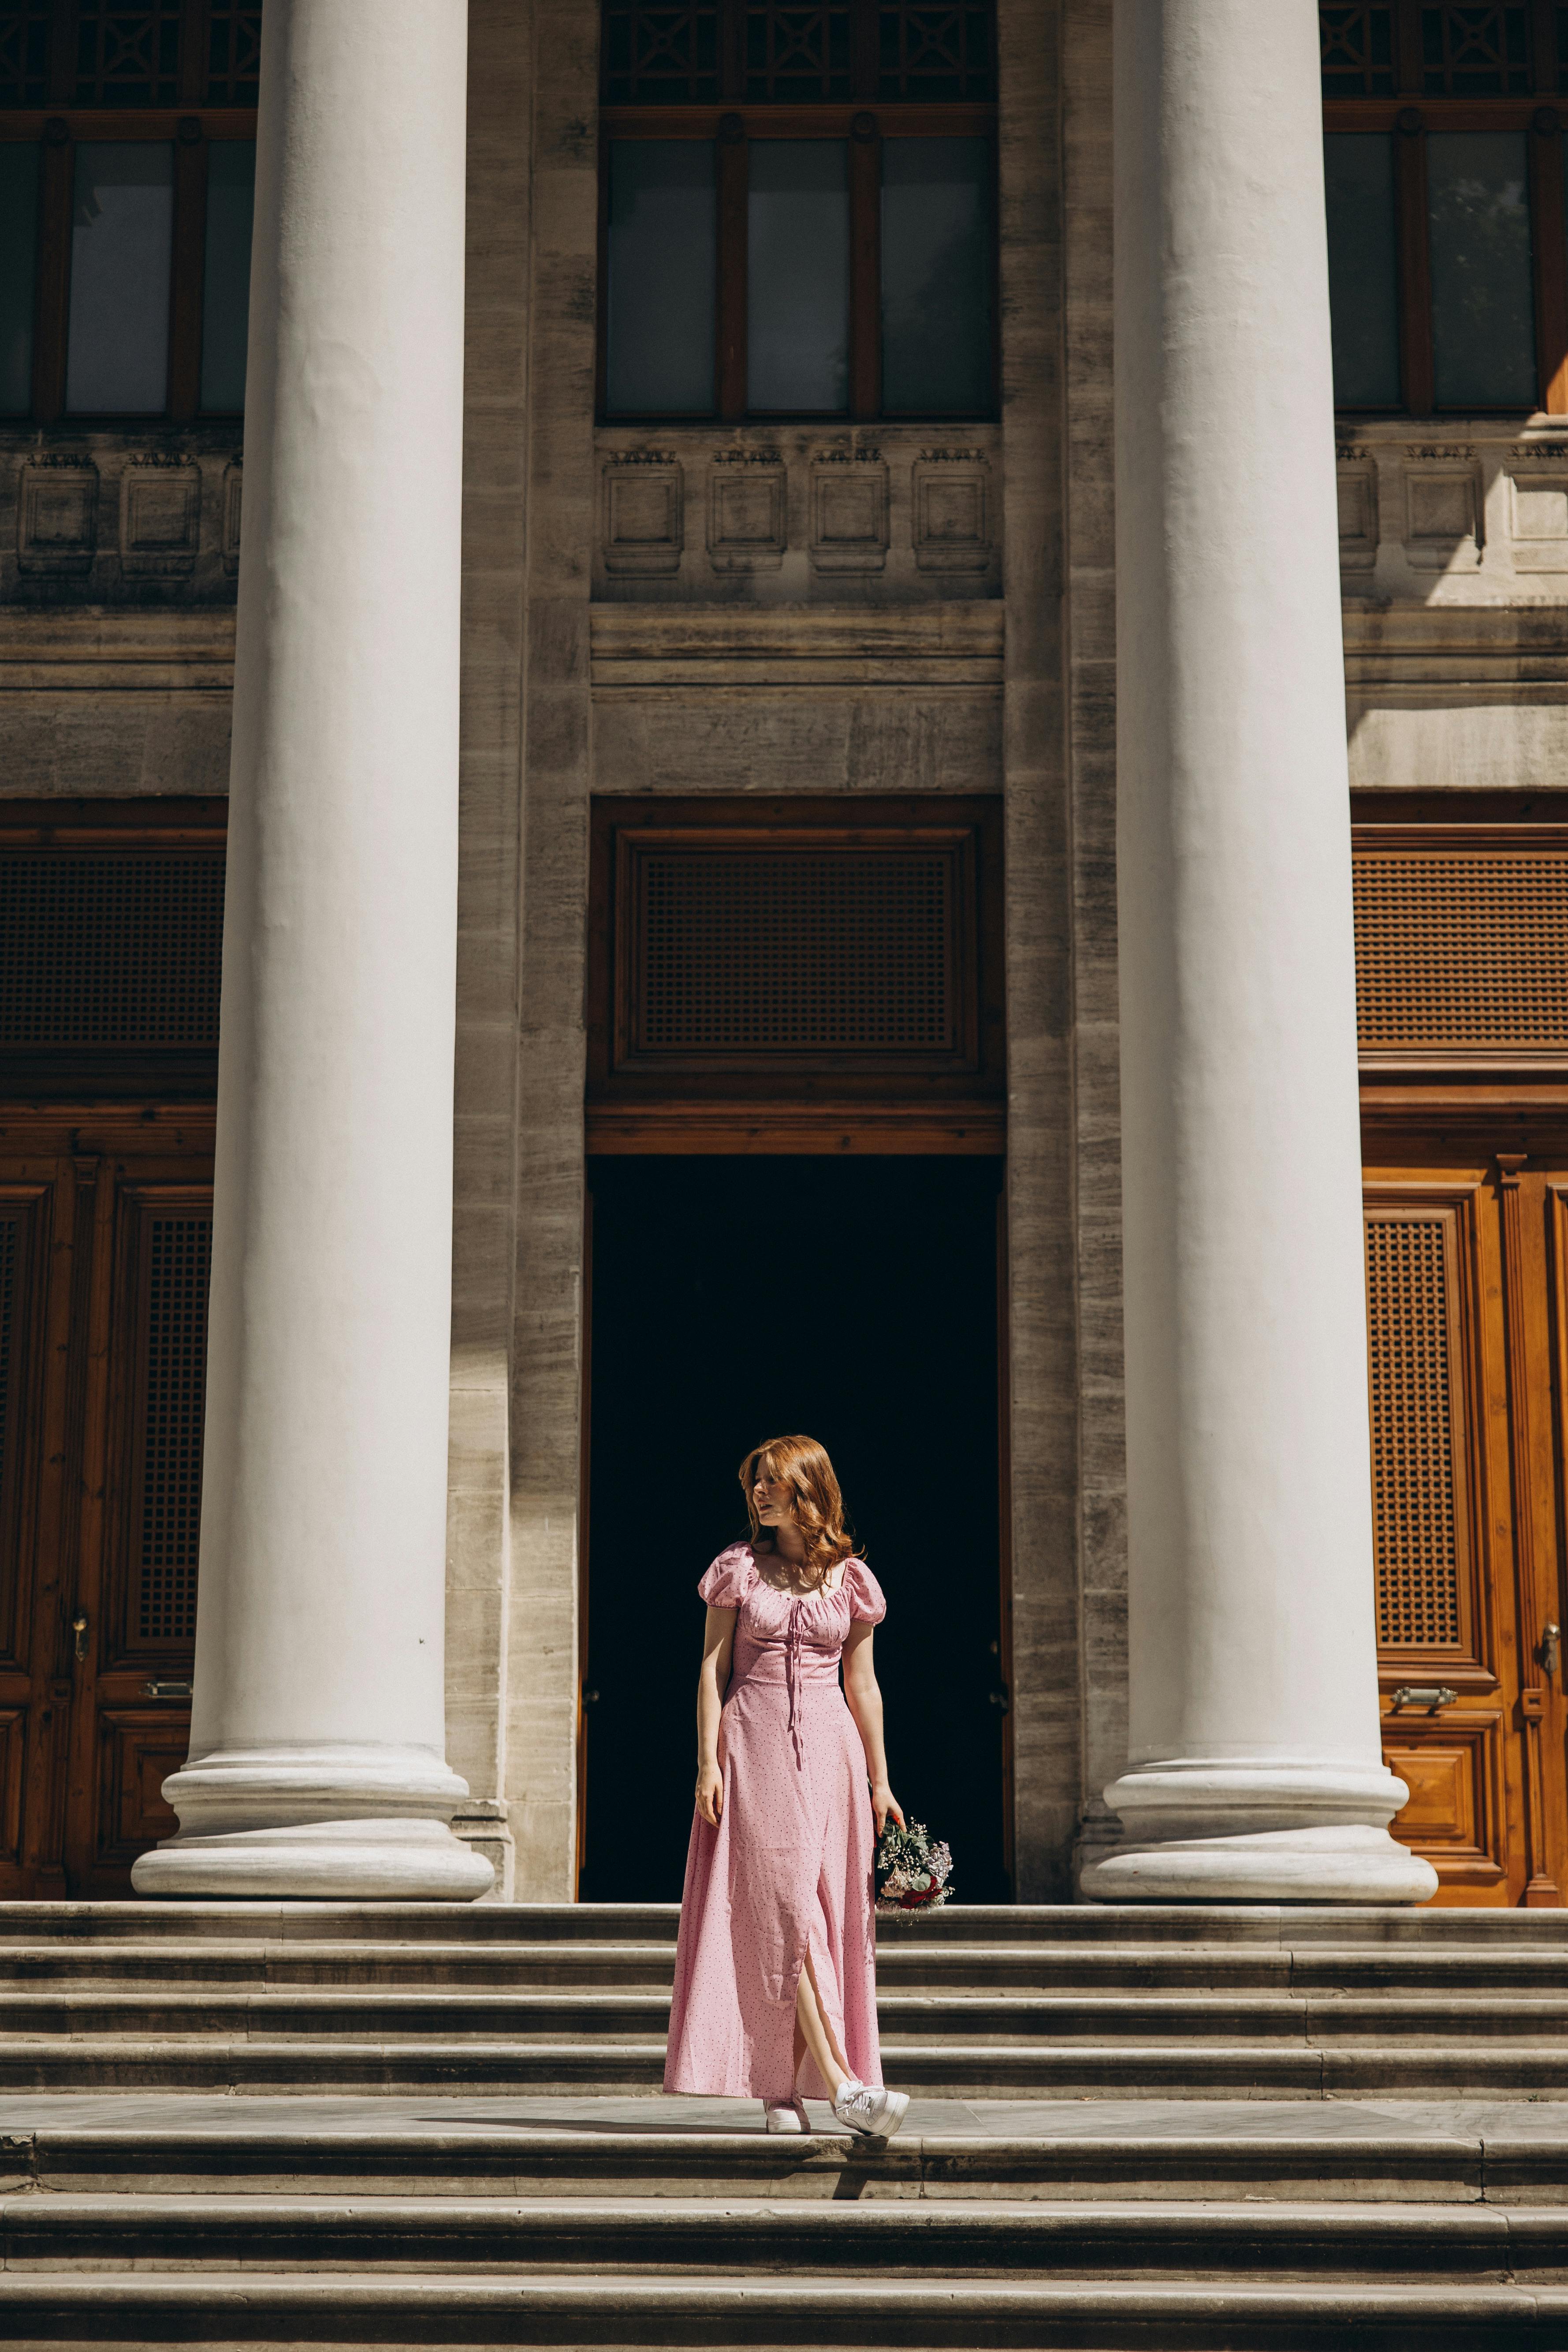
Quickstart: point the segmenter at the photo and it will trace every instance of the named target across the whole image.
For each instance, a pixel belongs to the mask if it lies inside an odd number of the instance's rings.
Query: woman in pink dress
[[[708,1607],[698,1695],[698,1780],[682,1903],[665,2082],[667,2092],[762,2098],[770,2130],[805,2131],[803,2095],[828,2096],[837,2121],[857,2133],[887,2137],[902,2123],[909,2098],[882,2087],[876,2012],[873,1868],[875,1843],[889,1817],[904,1822],[887,1779],[882,1703],[872,1664],[872,1629],[886,1612],[882,1592],[844,1531],[841,1494],[826,1451],[810,1438],[792,1435],[753,1450],[740,1470],[753,1534],[719,1555],[697,1587]]]

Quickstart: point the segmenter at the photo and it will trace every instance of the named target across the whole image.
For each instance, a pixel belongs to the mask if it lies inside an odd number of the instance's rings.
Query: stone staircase
[[[0,1906],[0,2343],[12,2344],[1058,2347],[1064,2352],[1293,2352],[1347,2345],[1389,2352],[1568,2343],[1568,1914],[1258,1909],[959,1908],[923,1923],[889,1922],[879,1950],[887,2074],[916,2096],[904,2134],[888,2145],[766,2137],[754,2105],[656,2098],[677,1916],[667,1907],[31,1905]]]

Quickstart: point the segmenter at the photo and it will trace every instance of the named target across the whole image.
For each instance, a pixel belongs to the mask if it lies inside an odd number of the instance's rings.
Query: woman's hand
[[[696,1786],[696,1803],[702,1819],[710,1826],[718,1828],[723,1807],[723,1791],[722,1776],[717,1762],[700,1764]]]
[[[880,1839],[889,1815],[901,1827],[906,1826],[905,1817],[886,1780],[872,1783],[871,1795],[877,1836]]]

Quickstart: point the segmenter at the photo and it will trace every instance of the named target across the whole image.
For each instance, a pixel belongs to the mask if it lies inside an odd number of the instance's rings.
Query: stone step
[[[135,1988],[310,1989],[439,1990],[444,1989],[514,1990],[526,1987],[618,1988],[668,1999],[674,1974],[674,1946],[657,1942],[500,1942],[485,1946],[313,1941],[241,1942],[211,1939],[180,1942],[0,1943],[0,1997],[53,1988],[132,1990]]]
[[[1166,1945],[1296,1950],[1472,1947],[1515,1951],[1529,1946],[1568,1951],[1568,1911],[1247,1906],[973,1906],[958,1902],[933,1916],[879,1921],[879,1947],[1033,1944],[1100,1947]],[[0,1901],[0,1947],[11,1942],[287,1941],[370,1945],[635,1941],[674,1945],[679,1917],[677,1905],[394,1904],[382,1905]]]
[[[584,2120],[574,2131],[541,2127],[356,2130],[301,2127],[111,2128],[52,2125],[0,2140],[0,2191],[109,2197],[125,2190],[182,2199],[283,2196],[482,2198],[764,2198],[771,2200],[1053,2200],[1279,2199],[1297,2204],[1367,2197],[1383,2203],[1568,2206],[1568,2113],[1560,2137],[1303,2134],[1157,2136],[1127,2131],[1005,2137],[927,2128],[872,2147],[831,2130],[797,2137],[751,2131],[611,2130]]]
[[[1476,2046],[1458,2034],[1447,2043],[1385,2046],[1209,2039],[989,2044],[888,2039],[883,2051],[885,2074],[898,2088],[955,2098],[1321,2098],[1375,2093],[1404,2098],[1528,2099],[1568,2096],[1568,2043],[1545,2042]],[[6,2034],[0,2042],[0,2091],[237,2090],[261,2094],[418,2092],[478,2096],[507,2090],[553,2090],[575,2096],[657,2090],[663,2077],[663,2041],[406,2037],[399,2040],[269,2039],[251,2038]]]
[[[1568,1996],[1384,1993],[1379,1996],[1205,1991],[1103,1994],[953,1990],[882,1993],[878,2004],[881,2031],[890,2047],[952,2042],[997,2050],[1159,2042],[1197,2047],[1215,2042],[1321,2046],[1363,2041],[1382,2046],[1534,2047],[1562,2040],[1568,2026]],[[661,2036],[668,2018],[668,1993],[620,1988],[447,1989],[216,1986],[180,1990],[59,1987],[0,1995],[0,2053],[24,2040],[147,2037],[164,2040],[260,2036],[268,2041],[416,2042],[425,2040],[632,2041]]]
[[[348,1943],[358,1947],[432,1943],[476,1946],[519,1940],[570,1944],[632,1941],[674,1946],[679,1927],[679,1905],[405,1904],[256,1902],[27,1901],[0,1901],[0,1948],[10,1943],[138,1943],[173,1941]]]
[[[699,2199],[348,2197],[86,2195],[33,2191],[0,2198],[0,2250],[6,2272],[46,2266],[58,2273],[112,2266],[191,2270],[375,2269],[378,2273],[729,2273],[955,2278],[1039,2274],[1089,2283],[1175,2277],[1426,2281],[1438,2274],[1477,2284],[1559,2285],[1568,2282],[1568,2213],[1560,2208],[1349,2201],[1066,2201],[920,2198],[885,2200]]]
[[[788,2278],[551,2275],[167,2274],[110,2271],[64,2276],[0,2273],[0,2336],[17,2352],[41,2347],[200,2344],[238,2352],[263,2346],[508,2346],[629,2347],[866,2347],[868,2352],[1013,2352],[1013,2347],[1056,2347],[1060,2352],[1482,2352],[1526,2344],[1553,2352],[1568,2331],[1568,2289],[1503,2284],[1273,2284],[907,2280],[890,2294],[882,2281],[802,2275]]]
[[[260,1942],[210,1938],[184,1941],[0,1941],[0,1996],[45,1991],[209,1989],[217,1990],[518,1991],[613,1989],[668,2000],[674,1971],[673,1946],[645,1940],[384,1943],[342,1940]],[[942,1997],[988,1994],[1270,1993],[1317,2000],[1415,1993],[1568,1999],[1568,1948],[1470,1947],[1289,1950],[1247,1948],[890,1943],[879,1949],[879,1979],[887,1995],[927,1992]]]

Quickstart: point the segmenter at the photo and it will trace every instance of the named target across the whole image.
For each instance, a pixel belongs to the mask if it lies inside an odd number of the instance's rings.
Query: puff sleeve
[[[700,1580],[697,1592],[708,1606],[717,1608],[739,1608],[756,1579],[756,1570],[750,1544],[739,1543],[730,1547],[718,1556]]]
[[[847,1562],[845,1571],[845,1587],[852,1621],[875,1625],[880,1622],[886,1614],[886,1601],[880,1586],[865,1563],[857,1559]]]

